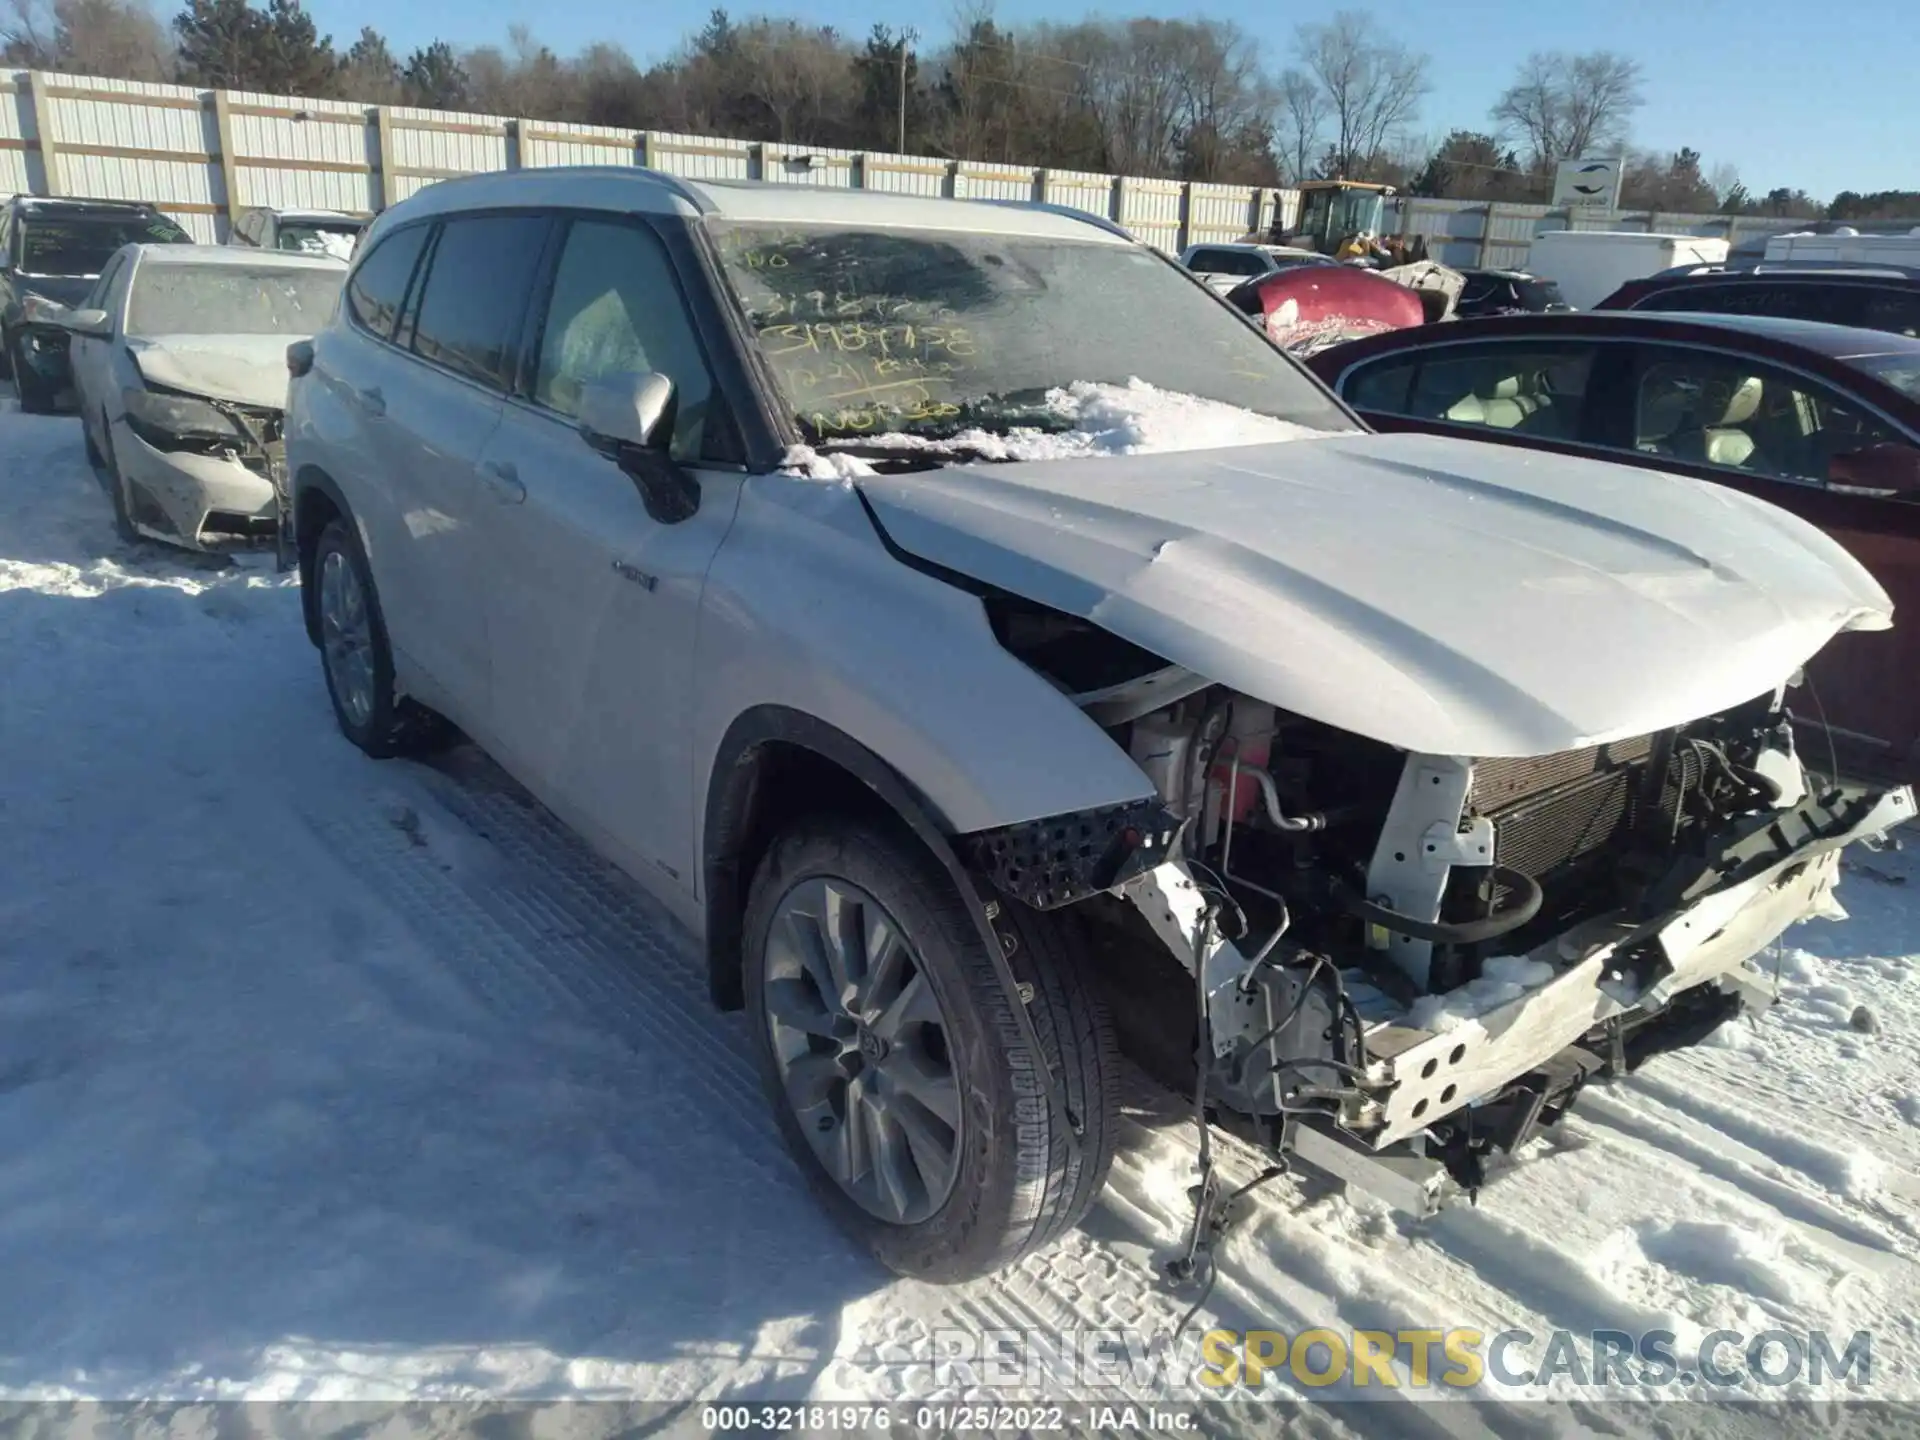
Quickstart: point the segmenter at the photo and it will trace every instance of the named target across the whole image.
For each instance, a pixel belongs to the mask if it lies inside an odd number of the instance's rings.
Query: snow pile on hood
[[[1104,456],[1216,449],[1326,437],[1330,433],[1205,398],[1160,389],[1136,378],[1123,385],[1080,381],[1048,392],[1046,408],[1069,423],[1068,429],[1013,428],[1004,434],[973,428],[939,440],[897,432],[856,437],[860,446],[937,453],[952,451],[992,462],[1041,461]],[[790,448],[784,468],[790,473],[842,479],[875,472],[846,455],[826,455],[803,446]]]
[[[823,453],[807,445],[795,445],[789,447],[783,456],[780,468],[782,473],[817,479],[847,481],[858,477],[876,474],[874,468],[860,457],[845,454]]]

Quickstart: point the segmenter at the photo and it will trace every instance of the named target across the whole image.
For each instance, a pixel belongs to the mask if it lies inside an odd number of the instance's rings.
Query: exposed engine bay
[[[1423,1213],[1482,1184],[1490,1156],[1515,1149],[1563,1115],[1591,1076],[1627,1072],[1652,1055],[1694,1043],[1770,994],[1746,962],[1798,919],[1830,912],[1840,847],[1911,818],[1913,796],[1824,781],[1815,792],[1795,751],[1784,686],[1732,709],[1659,732],[1542,756],[1478,758],[1411,754],[1211,684],[1087,623],[1007,596],[984,599],[1000,643],[1065,691],[1152,780],[1154,800],[972,836],[972,862],[1001,889],[1045,910],[1072,906],[1093,935],[1128,1051],[1166,1084],[1196,1092],[1196,1114]]]

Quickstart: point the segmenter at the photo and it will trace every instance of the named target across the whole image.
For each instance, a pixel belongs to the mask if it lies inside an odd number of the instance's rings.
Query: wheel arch
[[[903,775],[868,747],[828,722],[783,705],[759,705],[736,717],[717,748],[707,787],[701,861],[705,918],[704,933],[710,996],[720,1010],[743,1009],[742,951],[745,898],[754,870],[784,825],[802,815],[831,811],[877,817],[903,828],[942,866],[968,903],[984,935],[992,934],[967,873],[948,838],[952,827]]]
[[[312,571],[320,535],[333,519],[345,517],[351,521],[353,513],[338,485],[325,471],[314,465],[301,466],[294,476],[292,515],[304,627],[311,644],[320,645],[320,633],[317,600]]]

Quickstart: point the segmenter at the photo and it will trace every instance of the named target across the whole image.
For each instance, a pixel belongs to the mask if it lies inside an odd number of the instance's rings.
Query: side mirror
[[[111,320],[106,311],[99,309],[83,309],[47,317],[51,321],[75,334],[97,338],[111,338]]]
[[[1827,478],[1831,488],[1841,491],[1870,493],[1878,496],[1920,499],[1920,448],[1900,441],[1872,445],[1860,450],[1835,455],[1830,458]]]
[[[670,377],[656,372],[618,374],[593,381],[583,388],[577,429],[592,448],[614,460],[634,482],[650,515],[657,523],[672,524],[688,519],[697,511],[700,493],[697,483],[669,455],[677,417],[677,393]]]

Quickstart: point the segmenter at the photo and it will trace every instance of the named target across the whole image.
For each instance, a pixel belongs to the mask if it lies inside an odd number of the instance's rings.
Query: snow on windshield
[[[213,264],[145,264],[136,275],[126,327],[127,334],[138,336],[234,334],[309,336],[329,321],[346,273],[344,269]]]
[[[975,429],[936,439],[897,430],[843,442],[861,450],[955,455],[958,460],[1031,461],[1198,450],[1323,438],[1333,432],[1267,416],[1205,398],[1162,390],[1136,378],[1123,385],[1079,381],[1047,393],[1045,408],[1060,424],[998,432]],[[868,458],[798,445],[785,457],[788,472],[827,480],[876,473]]]

